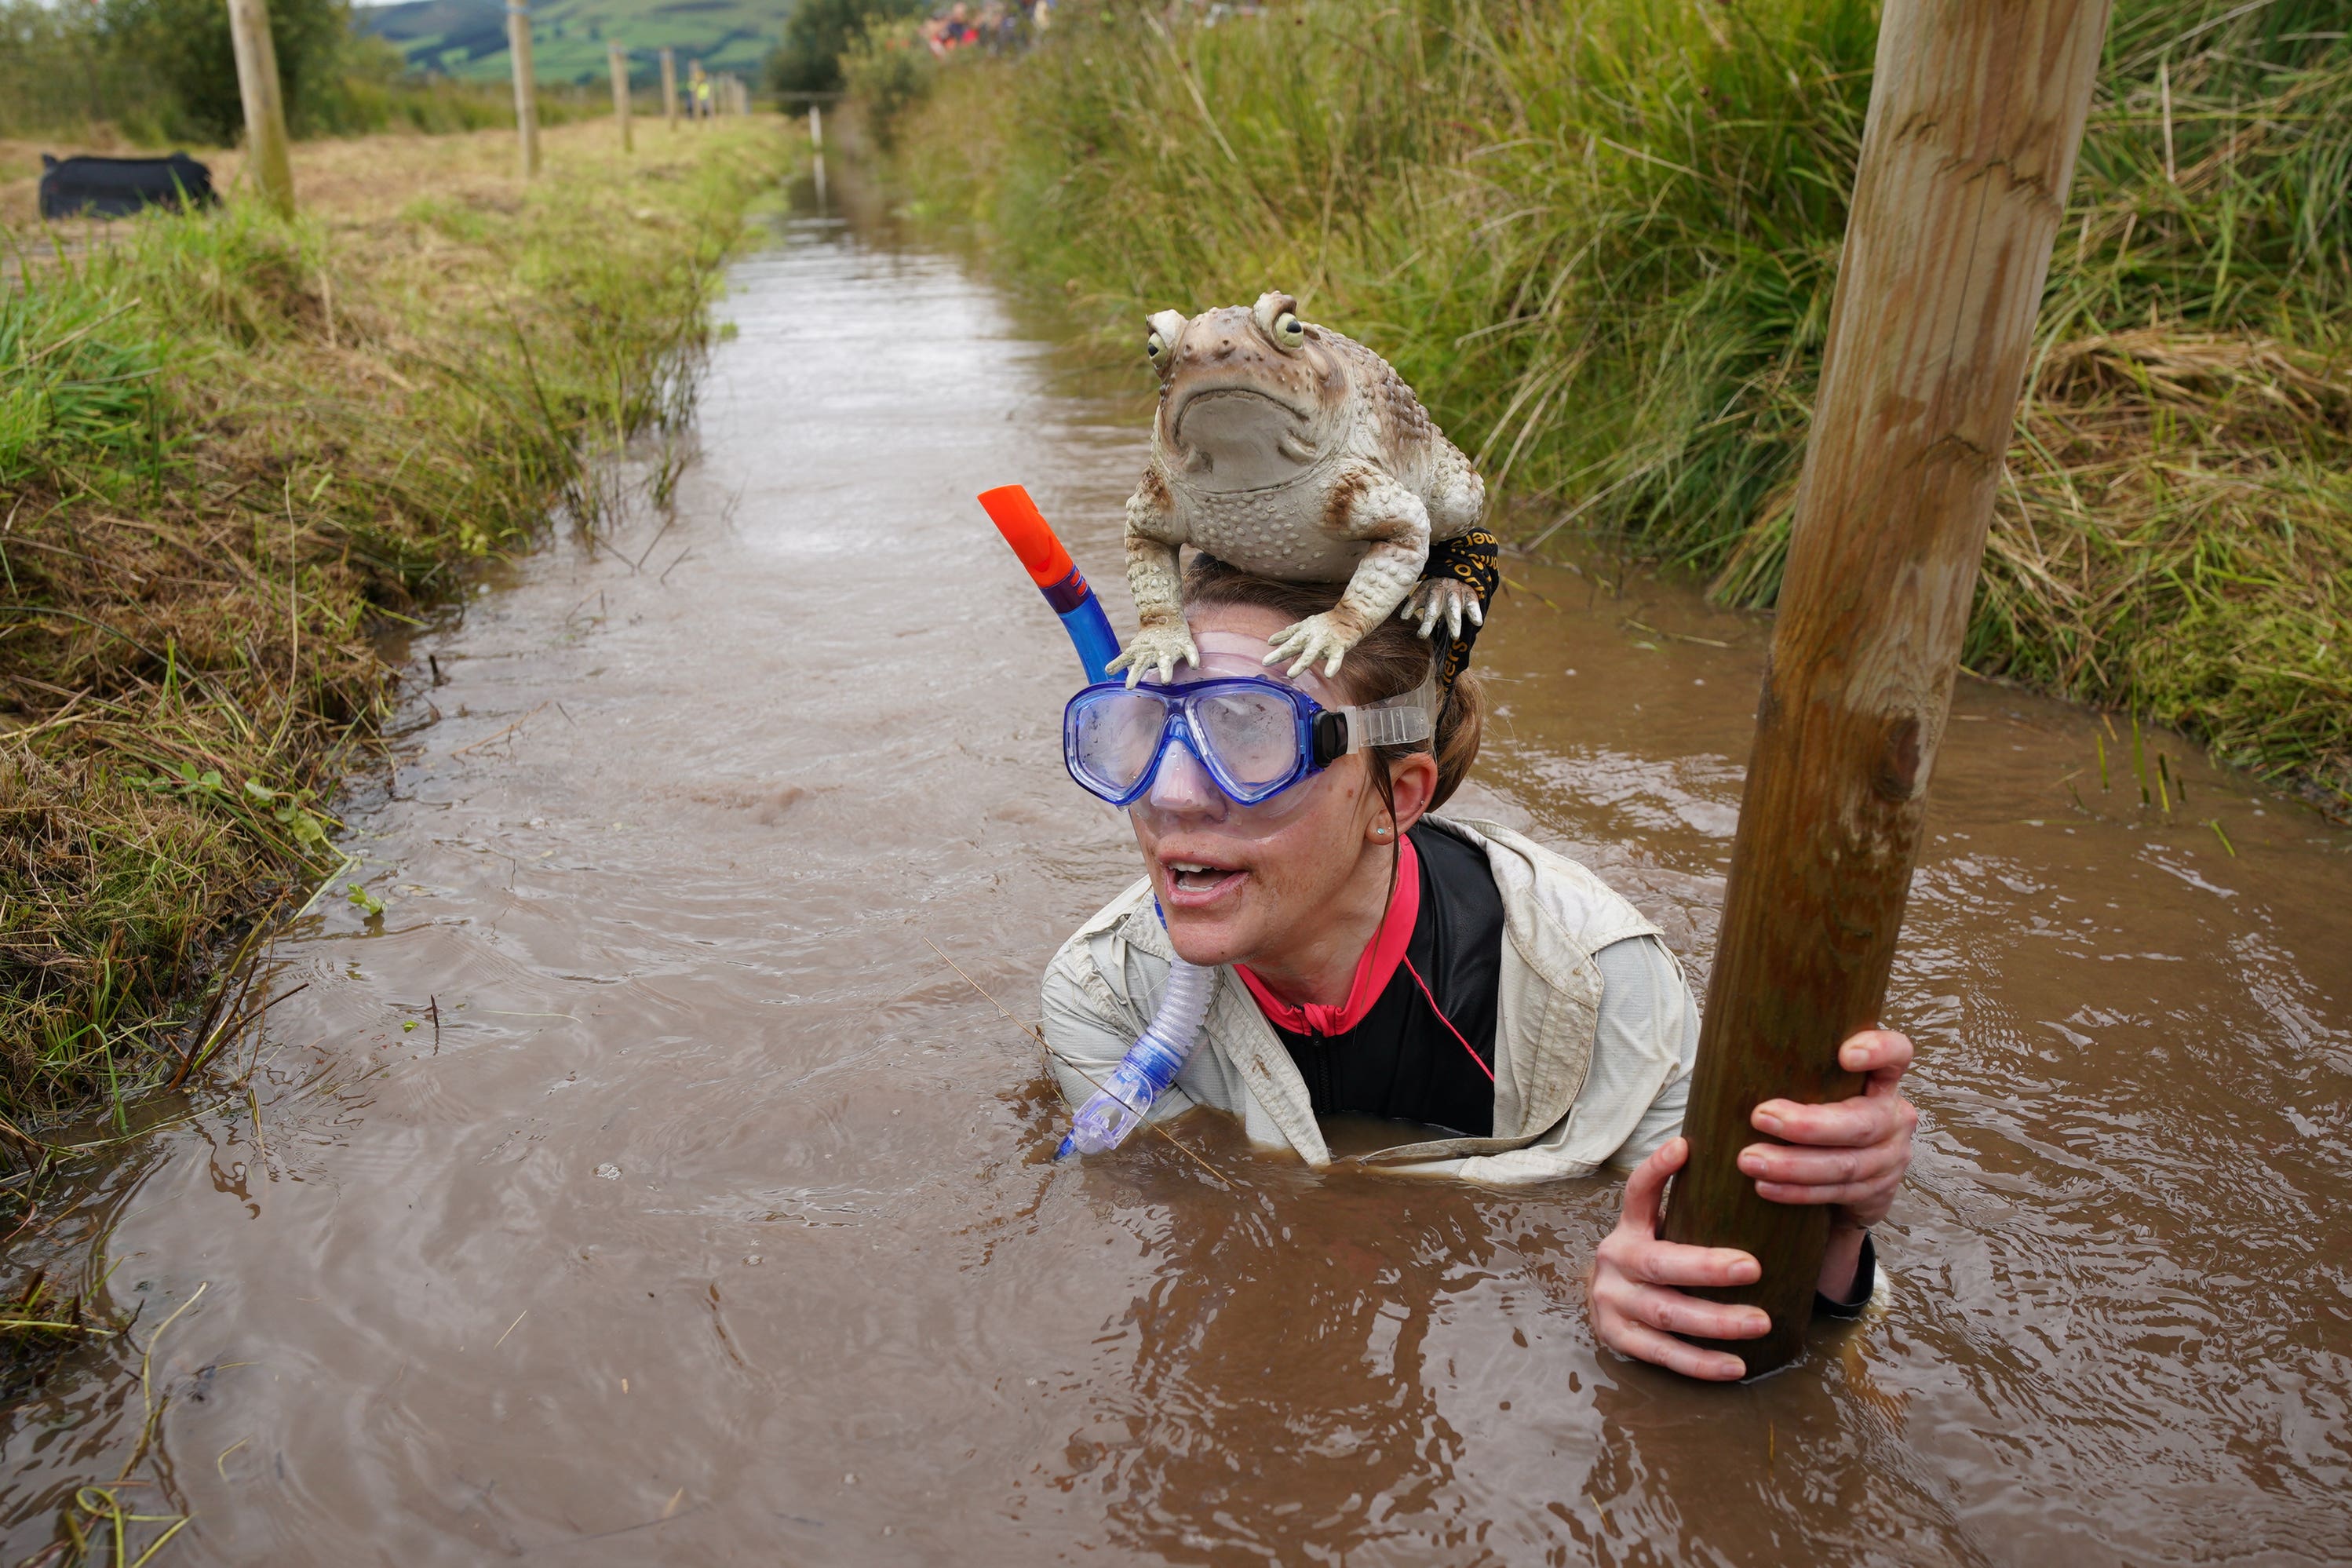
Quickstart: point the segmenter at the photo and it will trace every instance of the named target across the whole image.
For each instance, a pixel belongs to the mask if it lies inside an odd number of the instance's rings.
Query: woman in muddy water
[[[1475,674],[1440,686],[1426,641],[1395,619],[1363,638],[1334,679],[1275,675],[1262,665],[1270,636],[1323,607],[1328,595],[1194,557],[1184,596],[1202,661],[1179,681],[1271,682],[1221,688],[1215,718],[1189,720],[1183,744],[1157,697],[1118,698],[1069,732],[1073,775],[1128,810],[1149,875],[1079,928],[1052,961],[1044,987],[1045,1026],[1063,1094],[1077,1106],[1115,1068],[1150,1017],[1177,958],[1218,970],[1200,1044],[1154,1117],[1205,1106],[1239,1117],[1255,1142],[1293,1148],[1312,1165],[1331,1160],[1324,1118],[1370,1118],[1428,1131],[1363,1158],[1382,1167],[1501,1184],[1586,1176],[1604,1165],[1631,1169],[1618,1226],[1596,1250],[1588,1302],[1598,1338],[1619,1352],[1705,1379],[1743,1376],[1740,1359],[1675,1337],[1738,1341],[1769,1331],[1762,1310],[1702,1300],[1682,1288],[1751,1282],[1759,1266],[1747,1253],[1672,1245],[1655,1236],[1662,1190],[1687,1153],[1680,1135],[1699,1012],[1677,963],[1648,921],[1584,868],[1507,829],[1434,816],[1476,758],[1484,708]],[[1759,1104],[1740,1165],[1768,1201],[1831,1205],[1830,1242],[1818,1286],[1822,1312],[1857,1316],[1876,1282],[1868,1227],[1885,1215],[1909,1163],[1915,1111],[1898,1087],[1913,1047],[1900,1033],[1865,1030],[1841,1046],[1841,1063],[1868,1079],[1864,1095],[1835,1105]],[[1287,687],[1324,708],[1437,713],[1418,739],[1348,752],[1318,769],[1299,751]]]

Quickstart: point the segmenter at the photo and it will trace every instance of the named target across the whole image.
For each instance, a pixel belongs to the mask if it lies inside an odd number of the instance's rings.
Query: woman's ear
[[[1396,830],[1399,834],[1410,830],[1426,812],[1435,793],[1439,774],[1435,759],[1430,752],[1415,752],[1390,764]],[[1385,821],[1377,826],[1387,826]]]

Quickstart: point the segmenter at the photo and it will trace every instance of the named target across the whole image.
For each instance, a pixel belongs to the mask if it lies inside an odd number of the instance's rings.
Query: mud
[[[1033,1044],[935,957],[928,940],[1024,1016],[1054,945],[1135,872],[1120,827],[1063,777],[1055,728],[1076,667],[1052,618],[971,500],[986,485],[1026,481],[1124,620],[1116,522],[1145,448],[1139,408],[1096,394],[953,264],[803,216],[740,266],[676,517],[549,548],[415,647],[445,678],[413,693],[393,780],[352,814],[373,916],[338,889],[276,948],[278,990],[307,983],[248,1044],[254,1094],[210,1089],[102,1178],[79,1226],[109,1232],[107,1300],[137,1324],[10,1415],[1,1495],[11,1562],[49,1543],[76,1486],[125,1470],[136,1512],[193,1519],[158,1563],[2322,1563],[2352,1557],[2352,841],[2166,737],[2187,801],[2142,807],[2126,731],[2100,787],[2092,715],[1964,680],[1888,1015],[1919,1041],[1920,1159],[1879,1245],[1891,1277],[1884,1311],[1757,1386],[1702,1389],[1596,1352],[1580,1307],[1584,1263],[1615,1213],[1612,1180],[1502,1194],[1298,1168],[1197,1117],[1178,1131],[1234,1190],[1154,1141],[1082,1170],[1047,1161],[1059,1115]],[[1511,821],[1580,855],[1664,923],[1703,985],[1765,630],[1599,556],[1570,570],[1520,566],[1478,652],[1503,703],[1467,813]]]

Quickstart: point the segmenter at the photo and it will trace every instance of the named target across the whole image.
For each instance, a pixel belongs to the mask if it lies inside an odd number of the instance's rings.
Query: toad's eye
[[[1159,363],[1168,352],[1168,344],[1160,331],[1153,330],[1148,333],[1146,343],[1147,357],[1154,363]]]
[[[1277,317],[1275,325],[1275,335],[1279,344],[1287,349],[1296,349],[1303,344],[1305,338],[1305,327],[1294,312],[1286,311]]]

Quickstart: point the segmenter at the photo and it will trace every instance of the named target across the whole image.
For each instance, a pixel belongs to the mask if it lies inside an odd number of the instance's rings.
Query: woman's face
[[[1163,758],[1149,792],[1129,812],[1174,947],[1186,961],[1198,964],[1245,962],[1310,948],[1338,922],[1360,921],[1368,892],[1374,921],[1386,893],[1392,837],[1373,837],[1391,824],[1367,768],[1374,759],[1352,753],[1255,807],[1236,806],[1181,745]],[[1200,670],[1184,669],[1180,679],[1269,674],[1262,664],[1264,640],[1291,622],[1280,612],[1252,606],[1202,606],[1187,616],[1203,656]],[[1435,780],[1434,762],[1419,754],[1397,766],[1395,779],[1400,832],[1416,820]],[[1304,673],[1292,683],[1327,707],[1343,706],[1349,699],[1335,686]]]

